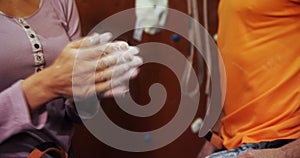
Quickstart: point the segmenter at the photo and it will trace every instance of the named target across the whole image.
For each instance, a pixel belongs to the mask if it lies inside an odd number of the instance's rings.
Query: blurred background
[[[120,109],[112,98],[102,100],[101,105],[105,112],[112,121],[119,126],[126,129],[136,131],[148,131],[161,127],[170,121],[177,111],[179,104],[181,95],[179,81],[171,70],[159,64],[147,64],[142,66],[138,77],[134,79],[130,82],[130,92],[135,101],[139,104],[147,104],[150,99],[148,93],[149,87],[154,83],[158,82],[164,85],[167,92],[167,99],[163,108],[156,114],[147,118],[138,118],[130,115]],[[180,158],[184,157],[189,158],[196,158],[204,142],[204,138],[199,138],[197,134],[192,133],[190,127],[177,139],[172,143],[160,149],[148,152],[137,153],[121,151],[110,147],[98,140],[82,125],[76,125],[75,135],[73,139],[73,149],[76,158],[88,158],[92,157],[115,158],[119,157],[126,158]],[[114,14],[127,9],[134,8],[135,4],[135,0],[76,0],[81,20],[83,35],[87,35],[96,25],[104,19]],[[141,41],[137,41],[133,39],[133,30],[122,34],[118,39],[126,41],[131,45],[136,45],[147,42],[161,42],[177,49],[187,57],[189,44],[187,40],[183,38],[174,38],[174,33],[167,30],[162,30],[158,33],[154,35],[144,34]],[[219,0],[209,0],[207,5],[208,15],[209,32],[212,36],[216,34],[218,22],[217,15],[217,9]],[[204,81],[200,88],[200,100],[197,115],[195,118],[204,116],[206,110],[205,83],[205,76]],[[169,0],[169,7],[187,14],[187,1],[183,0]],[[203,0],[198,0],[199,16],[199,22],[203,25]],[[196,72],[198,71],[198,64],[195,56],[193,65]]]

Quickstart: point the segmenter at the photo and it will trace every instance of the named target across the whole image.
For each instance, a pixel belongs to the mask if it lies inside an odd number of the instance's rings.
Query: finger
[[[130,46],[127,51],[127,53],[132,55],[136,55],[140,52],[139,48],[134,46]]]
[[[99,38],[99,43],[101,44],[105,44],[111,41],[113,37],[113,34],[109,32],[108,32],[101,34]]]
[[[123,84],[122,83],[126,80],[127,80],[132,76],[136,76],[138,72],[136,70],[132,70],[123,75],[118,78],[114,79],[107,80],[103,82],[96,82],[95,84],[96,92],[99,93],[104,92],[119,86]]]
[[[95,45],[97,46],[89,47],[81,48],[77,49],[77,55],[77,59],[86,60],[90,60],[88,61],[92,60],[96,61],[100,59],[99,58],[103,56],[104,52],[105,53],[107,52],[103,51],[105,49],[106,45]]]
[[[115,78],[118,77],[123,74],[127,72],[131,69],[135,69],[136,68],[142,64],[142,62],[141,58],[134,56],[132,60],[132,61],[123,64],[117,65],[115,66],[104,70],[98,73],[98,76],[96,76],[96,82],[103,81],[103,80],[107,80],[113,77]]]
[[[87,36],[79,40],[74,41],[69,44],[70,47],[75,49],[89,47],[101,44],[102,45],[107,43],[111,40],[113,35],[109,32],[107,32],[102,34],[96,33],[95,33],[89,36]]]
[[[102,93],[109,90],[119,86],[121,85],[121,82],[114,82],[114,84],[112,80],[106,80],[108,81],[100,82],[99,82],[95,84],[95,88],[97,93]]]
[[[96,70],[102,70],[100,71],[107,69],[109,67],[113,66],[117,64],[117,58],[119,57],[112,55],[104,57],[103,57],[98,61]]]
[[[139,53],[139,49],[136,47],[129,47],[129,49],[128,50],[124,52],[120,52],[120,53],[118,52],[113,55],[117,55],[118,59],[117,57],[117,64],[122,64],[132,60],[133,57]]]
[[[129,47],[129,49],[127,51],[123,52],[124,51],[120,52],[117,52],[113,53],[113,57],[114,55],[116,60],[114,61],[114,65],[118,65],[126,63],[129,61],[132,61],[135,55],[139,53],[139,50],[135,47]]]
[[[102,93],[112,88],[113,88],[111,82],[111,80],[108,80],[104,82],[95,83],[95,87],[96,93]]]
[[[115,77],[111,79],[110,78],[113,87],[123,84],[128,85],[129,83],[129,79],[130,79],[137,76],[137,75],[139,71],[136,69],[131,69],[131,70],[122,75],[118,76],[119,77]]]
[[[97,59],[100,57],[104,57],[113,54],[123,53],[126,52],[124,57],[132,55],[138,54],[139,51],[138,48],[134,47],[129,47],[127,43],[122,41],[117,41],[119,42],[108,43],[101,45],[96,45],[92,47],[83,47],[78,50],[80,51],[77,51],[78,55],[79,58],[86,60]],[[83,39],[82,43],[86,43]],[[125,60],[122,60],[119,62],[123,61]],[[118,57],[120,57],[119,55]],[[121,57],[120,59],[122,59]]]
[[[107,80],[113,77],[117,77],[123,74],[131,69],[136,68],[142,64],[142,59],[139,57],[135,56],[128,58],[124,57],[127,61],[121,64],[118,64],[118,61],[117,56],[110,55],[112,56],[103,57],[100,61],[99,59],[98,63],[96,60],[88,60],[90,61],[84,60],[76,60],[76,63],[74,69],[76,70],[76,74],[78,75],[82,75],[86,77],[87,77],[88,73],[93,72],[97,73],[95,75],[95,82],[100,82],[106,80]]]
[[[127,43],[123,41],[116,41],[118,42],[108,43],[103,46],[105,47],[100,48],[100,51],[102,51],[106,53],[106,54],[110,54],[114,52],[122,51],[123,52],[129,49],[129,47],[128,43]]]
[[[118,50],[119,51],[126,51],[129,47],[127,43],[125,42],[119,42],[115,43],[110,43],[94,45],[95,46],[90,45],[90,47],[81,47],[79,50],[79,47],[77,53],[78,53],[77,57],[84,60],[88,60],[99,59],[99,57],[104,57],[109,55]],[[84,43],[88,43],[83,41],[85,40],[81,40],[82,45],[84,45]],[[78,42],[80,42],[79,40]]]
[[[102,82],[106,81],[111,80],[112,84],[115,85],[123,84],[128,83],[129,79],[133,79],[134,78],[138,75],[139,71],[139,69],[135,68],[133,68],[131,69],[125,73],[123,73],[123,74],[116,77],[115,75],[112,79],[112,77],[106,77],[109,79],[104,79],[101,77],[95,80],[96,83],[101,82]]]
[[[112,38],[112,34],[109,32],[101,34],[95,33],[93,35],[89,36],[84,40],[83,39],[83,44],[82,42],[81,47],[89,47],[97,45],[101,44],[99,45],[102,45],[108,43]]]
[[[97,66],[97,70],[103,70],[107,68],[115,65],[119,65],[127,62],[132,60],[134,57],[134,55],[138,53],[138,49],[133,47],[132,47],[128,49],[129,50],[123,53],[120,53],[111,55],[107,55],[107,56],[101,58],[98,62]]]
[[[113,49],[111,50],[114,51],[125,51],[129,49],[129,46],[127,42],[123,41],[116,41],[112,43],[111,43],[109,48]]]
[[[127,86],[121,85],[119,86],[118,86],[105,92],[104,92],[102,96],[104,97],[123,96],[128,92],[129,92],[129,88]]]

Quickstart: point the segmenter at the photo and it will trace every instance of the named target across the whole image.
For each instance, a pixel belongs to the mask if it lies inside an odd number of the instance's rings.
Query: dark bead
[[[35,38],[35,35],[34,34],[30,34],[31,39],[32,38]]]
[[[27,28],[25,29],[29,29],[31,27],[27,25],[23,27]]]
[[[34,44],[34,46],[36,49],[40,48],[39,44]]]

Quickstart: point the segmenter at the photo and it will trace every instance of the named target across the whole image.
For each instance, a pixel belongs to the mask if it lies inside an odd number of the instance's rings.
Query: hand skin
[[[208,141],[205,141],[205,143],[202,148],[200,152],[197,157],[198,158],[204,158],[209,155],[216,151],[218,149],[215,146]],[[224,115],[224,113],[222,112],[219,117],[218,121],[215,124],[212,130],[216,133],[220,135],[220,131],[222,126],[221,119]]]
[[[202,148],[200,152],[197,157],[198,158],[204,158],[209,155],[213,153],[216,149],[210,142],[206,141],[205,142],[205,143]]]
[[[95,92],[100,93],[106,92],[115,87],[121,86],[116,84],[112,85],[110,79],[114,73],[107,73],[103,74],[103,71],[107,70],[108,68],[117,64],[117,56],[109,58],[109,60],[102,60],[103,52],[108,53],[107,50],[103,50],[103,44],[95,43],[95,41],[86,38],[81,40],[75,41],[70,43],[63,49],[61,53],[51,66],[39,72],[32,75],[23,81],[21,85],[26,101],[31,112],[36,110],[49,101],[59,97],[71,99],[74,95],[79,98],[84,98]],[[138,57],[138,62],[129,66],[128,71],[142,64],[142,60]],[[88,42],[86,42],[91,40],[92,44]]]
[[[300,138],[282,147],[273,149],[268,149],[254,150],[250,150],[248,151],[244,154],[238,157],[239,158],[300,158]]]

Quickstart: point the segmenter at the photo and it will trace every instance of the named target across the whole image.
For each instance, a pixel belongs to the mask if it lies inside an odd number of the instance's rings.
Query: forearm
[[[222,125],[221,119],[223,118],[224,114],[224,113],[223,111],[220,115],[218,120],[215,124],[212,130],[213,131],[219,135],[221,135],[221,131]]]
[[[285,158],[299,158],[300,152],[300,138],[298,138],[298,139],[280,148],[282,152],[283,151],[285,154]]]

